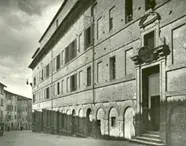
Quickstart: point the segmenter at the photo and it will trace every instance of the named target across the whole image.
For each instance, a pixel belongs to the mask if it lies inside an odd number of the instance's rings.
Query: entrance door
[[[143,99],[142,97],[143,112],[144,130],[157,131],[159,131],[160,125],[160,83],[159,70],[159,66],[156,66],[146,69],[143,70],[143,80],[142,85]]]
[[[149,84],[148,82],[149,89],[148,87],[149,91],[148,92],[149,103],[148,108],[149,106],[149,121],[148,126],[149,124],[149,129],[155,131],[159,131],[160,121],[160,86],[159,81],[160,81],[159,77],[159,73],[154,74],[150,75],[149,74],[148,80]]]

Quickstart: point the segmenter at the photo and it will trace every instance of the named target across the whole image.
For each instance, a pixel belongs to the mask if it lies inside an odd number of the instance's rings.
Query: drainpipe
[[[93,84],[93,88],[92,86],[93,90],[92,88],[93,92],[93,103],[95,106],[95,82],[94,84],[95,80],[95,65],[94,61],[95,57],[94,59],[95,47],[94,48],[95,40],[95,25],[94,21],[95,21],[94,15],[93,13],[92,18],[93,23],[92,26],[93,27],[92,34],[93,39],[92,46],[92,62],[93,60],[92,65],[92,70],[93,74],[92,76]],[[92,0],[92,6],[94,6],[95,2],[95,0]]]

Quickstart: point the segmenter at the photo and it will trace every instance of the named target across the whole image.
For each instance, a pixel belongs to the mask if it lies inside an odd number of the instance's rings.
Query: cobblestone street
[[[5,132],[3,137],[0,137],[0,146],[78,146],[76,145],[81,146],[144,146],[142,145],[129,143],[128,141],[113,141],[99,140],[91,139],[79,138],[63,136],[50,135],[41,133],[33,133],[30,131],[14,131],[12,132]]]

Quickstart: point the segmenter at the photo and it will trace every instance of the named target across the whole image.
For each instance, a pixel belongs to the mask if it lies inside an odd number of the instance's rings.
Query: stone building
[[[17,128],[20,130],[31,130],[32,122],[32,100],[28,98],[18,95],[17,100],[17,107],[18,105],[17,112]]]
[[[0,124],[3,123],[4,123],[5,119],[5,111],[6,107],[4,101],[5,103],[5,97],[4,88],[7,86],[5,85],[0,82]]]
[[[6,105],[5,114],[6,115],[5,122],[5,130],[9,131],[12,130],[17,130],[17,95],[6,90],[5,91],[5,107]]]
[[[186,120],[185,111],[186,88],[185,84],[186,72],[186,60],[184,56],[186,55],[186,39],[184,34],[186,33],[186,19],[185,0],[109,0],[105,1],[101,0],[65,0],[39,41],[40,46],[32,56],[33,60],[29,66],[33,72],[33,110],[34,110],[33,129],[48,132],[88,136],[107,138],[118,138],[129,139],[134,142],[139,142],[154,145],[162,145],[166,144],[170,146],[185,144],[186,128],[185,124]]]

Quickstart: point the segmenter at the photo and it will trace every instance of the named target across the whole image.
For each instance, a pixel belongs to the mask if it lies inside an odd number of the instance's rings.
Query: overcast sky
[[[0,0],[0,82],[4,83],[7,87],[7,90],[24,96],[31,97],[31,87],[25,84],[28,77],[31,82],[32,71],[27,67],[32,62],[31,58],[35,51],[39,46],[38,42],[40,38],[44,32],[59,8],[63,0]]]

